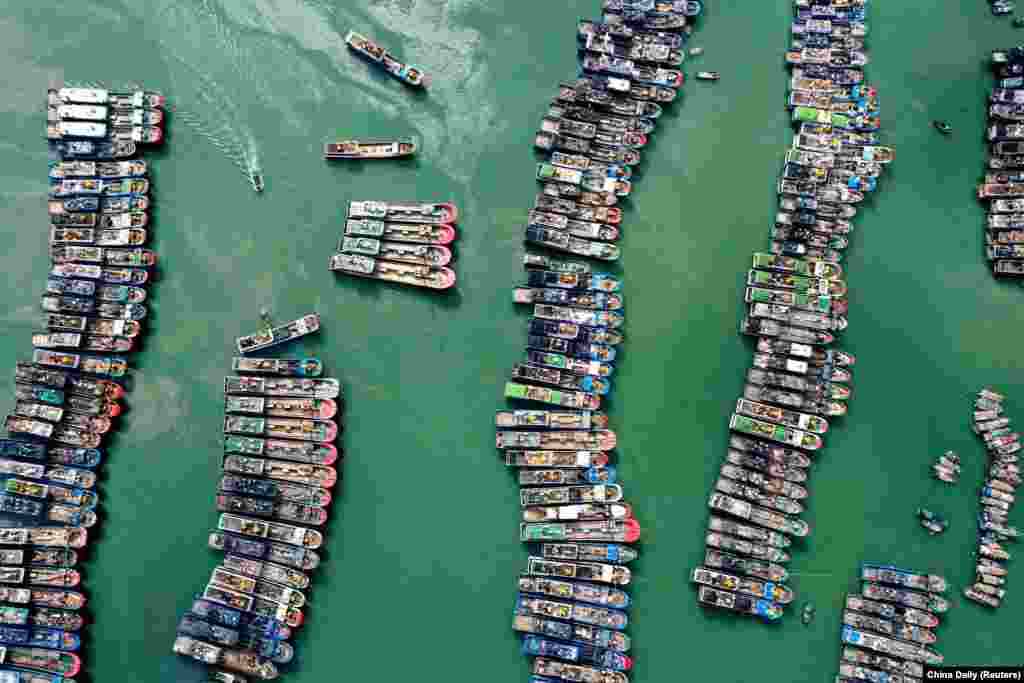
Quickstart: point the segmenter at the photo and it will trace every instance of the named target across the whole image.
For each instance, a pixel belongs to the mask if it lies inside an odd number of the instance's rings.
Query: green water
[[[151,155],[157,208],[151,234],[161,259],[143,351],[133,356],[133,388],[101,484],[102,521],[85,572],[92,621],[84,654],[93,681],[199,681],[197,668],[169,653],[177,619],[207,578],[216,556],[205,548],[219,463],[222,380],[235,336],[257,329],[262,305],[282,321],[316,308],[324,318],[324,331],[287,350],[319,354],[345,385],[344,479],[289,680],[524,681],[528,674],[510,626],[515,577],[526,557],[517,540],[518,492],[493,451],[492,416],[510,365],[521,357],[526,313],[512,306],[510,288],[521,276],[522,228],[533,194],[531,137],[557,82],[575,74],[574,22],[597,13],[598,0],[558,3],[429,1],[214,0],[66,3],[17,1],[0,8],[3,86],[0,102],[0,217],[8,242],[0,257],[10,293],[0,312],[3,362],[26,358],[45,272],[43,94],[49,81],[141,83],[165,91],[176,105],[165,150]],[[822,681],[836,673],[840,603],[860,560],[884,560],[946,574],[956,592],[970,579],[973,520],[985,453],[967,427],[969,392],[990,383],[1011,394],[1009,415],[1024,421],[1021,289],[992,280],[982,259],[982,212],[972,196],[982,165],[986,51],[1016,40],[1008,21],[993,19],[983,2],[878,2],[872,11],[869,78],[880,90],[886,139],[899,155],[860,219],[850,252],[851,326],[842,344],[858,356],[851,413],[836,430],[812,475],[811,537],[791,563],[799,599],[815,599],[819,617],[807,628],[794,615],[778,628],[699,610],[686,579],[701,557],[705,502],[726,444],[726,420],[749,362],[750,344],[735,334],[750,251],[764,247],[774,205],[773,183],[788,136],[781,58],[791,13],[787,2],[711,2],[693,44],[708,48],[687,70],[719,69],[719,84],[692,82],[653,137],[624,228],[628,337],[610,410],[620,438],[626,493],[645,529],[634,589],[635,680]],[[455,291],[446,296],[335,276],[326,270],[347,199],[453,199],[462,208]],[[1013,589],[996,615],[960,599],[940,628],[940,647],[951,664],[1019,663],[1020,598]],[[321,144],[332,137],[413,134],[422,136],[425,148],[413,162],[329,166],[320,159]],[[341,40],[351,26],[372,35],[435,75],[429,94],[418,96],[349,55]],[[928,476],[927,462],[952,447],[966,462],[960,487],[944,488]],[[929,538],[911,517],[921,503],[948,514],[953,524],[943,537]],[[267,192],[255,196],[240,169],[255,158],[266,173]],[[950,120],[956,134],[941,138],[927,123],[934,117]]]

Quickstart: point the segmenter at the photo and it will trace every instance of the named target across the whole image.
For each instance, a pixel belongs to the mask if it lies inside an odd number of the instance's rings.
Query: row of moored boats
[[[1015,491],[1022,482],[1019,455],[1021,449],[1020,434],[1013,430],[1003,407],[1004,396],[989,389],[982,389],[975,398],[973,409],[973,430],[982,438],[989,455],[985,480],[980,490],[980,508],[978,516],[978,540],[975,582],[964,588],[964,595],[971,600],[993,608],[999,607],[1006,594],[1007,564],[1012,555],[1002,545],[1007,542],[1017,541],[1019,534],[1018,529],[1009,523],[1009,514],[1015,500]]]
[[[449,203],[367,201],[350,201],[344,229],[337,246],[337,253],[330,256],[329,269],[343,274],[433,289],[448,289],[456,283],[456,273],[450,266],[453,257],[451,246],[457,236],[456,225],[459,214],[457,207]]]
[[[624,324],[623,280],[590,262],[550,256],[551,251],[594,259],[599,263],[618,259],[623,217],[618,201],[632,192],[631,178],[661,113],[675,98],[684,78],[679,68],[690,33],[689,18],[702,9],[697,2],[642,0],[604,0],[601,19],[578,22],[576,40],[582,71],[580,77],[560,84],[535,136],[535,144],[548,158],[537,166],[536,176],[542,187],[528,216],[525,237],[528,246],[550,251],[524,255],[525,276],[512,299],[532,310],[524,356],[512,369],[504,394],[513,406],[496,412],[496,444],[520,487],[520,538],[531,551],[519,581],[513,628],[522,636],[522,653],[533,658],[531,680],[547,683],[563,680],[626,683],[632,665],[629,619],[631,571],[627,565],[637,557],[636,544],[642,534],[613,461],[618,439],[600,405],[611,395]]]
[[[155,255],[143,248],[150,228],[148,163],[137,157],[137,145],[151,140],[132,131],[162,123],[163,96],[145,92],[115,93],[98,89],[61,88],[48,91],[49,200],[48,205],[49,273],[41,299],[41,328],[32,334],[32,358],[16,363],[14,407],[3,423],[9,437],[0,439],[0,515],[0,679],[31,683],[69,683],[83,666],[78,653],[84,621],[81,611],[86,602],[77,565],[98,517],[97,469],[104,457],[102,443],[121,415],[128,356],[141,332],[146,313],[147,285]]]
[[[787,105],[797,130],[776,186],[780,202],[771,228],[768,250],[754,254],[746,279],[745,299],[748,309],[739,330],[758,339],[743,391],[729,420],[729,448],[708,502],[710,515],[705,535],[705,564],[692,571],[700,603],[772,620],[779,619],[793,591],[779,584],[794,545],[811,532],[803,518],[809,470],[816,452],[824,446],[823,436],[847,411],[854,356],[831,347],[837,333],[846,328],[847,294],[841,263],[850,240],[857,207],[876,186],[885,166],[895,157],[892,149],[878,144],[879,109],[876,91],[864,82],[866,3],[861,0],[795,0],[789,47],[784,59],[791,69]],[[723,574],[731,591],[697,579]]]
[[[997,81],[989,96],[989,118],[986,136],[990,144],[987,165],[983,179],[976,190],[978,198],[987,204],[988,212],[985,229],[985,251],[990,266],[995,276],[1024,277],[1024,46],[992,52],[991,64],[996,73]]]
[[[266,681],[279,676],[278,666],[287,664],[295,658],[290,636],[304,623],[310,577],[320,564],[318,549],[322,546],[332,491],[340,476],[337,468],[340,454],[334,443],[339,431],[341,385],[337,379],[322,377],[323,365],[318,358],[299,359],[236,357],[233,362],[234,375],[225,377],[222,472],[215,499],[219,522],[208,538],[208,547],[222,554],[221,561],[178,625],[173,651],[208,665],[212,681],[240,683],[247,674]]]
[[[938,640],[937,631],[941,617],[950,607],[949,601],[940,594],[947,590],[947,582],[944,577],[903,569],[889,565],[862,563],[860,567],[860,592],[845,595],[840,632],[841,647],[838,673],[834,683],[918,683],[924,680],[926,668],[941,665],[945,658],[932,647]]]

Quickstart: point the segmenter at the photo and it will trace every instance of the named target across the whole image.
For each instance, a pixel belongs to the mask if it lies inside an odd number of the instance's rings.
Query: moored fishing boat
[[[226,555],[223,559],[223,567],[238,574],[260,579],[265,579],[287,587],[300,590],[308,587],[310,582],[309,576],[292,568],[267,562],[255,560],[233,555]]]
[[[330,492],[315,485],[300,484],[277,479],[252,478],[227,474],[220,479],[219,490],[228,493],[236,493],[264,497],[273,500],[285,500],[308,505],[316,505],[324,507],[330,504],[331,500]]]
[[[741,398],[737,400],[735,409],[737,413],[820,434],[826,433],[829,427],[827,421],[820,417],[786,409]]]
[[[844,646],[841,655],[843,661],[872,667],[887,672],[905,675],[918,680],[923,677],[924,668],[920,662],[909,660],[904,660],[870,652],[865,650],[852,647]]]
[[[89,265],[67,262],[69,263],[56,263],[51,268],[50,275],[54,277],[76,278],[74,277],[87,278],[113,284],[124,284],[136,286],[144,284],[148,281],[148,272],[140,269],[124,268],[105,268],[98,265]]]
[[[730,574],[701,567],[697,567],[691,571],[690,580],[694,583],[736,593],[749,595],[779,604],[785,604],[791,602],[794,596],[793,591],[784,585],[769,581],[762,581],[746,577],[735,576]]]
[[[546,506],[533,506],[522,508],[522,521],[530,523],[537,522],[569,520],[623,520],[632,518],[632,507],[627,504],[592,503]]]
[[[539,558],[531,558],[531,562],[537,559],[537,564],[519,579],[519,592],[540,594],[618,609],[625,609],[630,605],[630,599],[627,593],[610,585],[599,586],[592,583],[583,583],[579,580],[618,585],[623,585],[629,581],[628,570],[626,570],[624,581],[607,580],[608,572],[597,568],[592,570],[576,569],[575,565],[564,567],[559,563],[552,564]],[[591,579],[591,574],[599,577]],[[559,579],[546,578],[554,576]],[[611,565],[600,565],[605,568]]]
[[[322,543],[323,537],[321,533],[314,530],[283,523],[252,519],[237,515],[226,513],[222,513],[219,518],[218,529],[222,531],[301,547],[309,549],[319,548]]]
[[[709,532],[705,537],[705,544],[709,547],[729,551],[761,560],[777,563],[787,562],[791,559],[788,553],[781,549],[772,546],[717,532]]]
[[[318,313],[311,313],[283,325],[268,328],[255,334],[237,338],[236,345],[240,353],[247,353],[279,344],[316,332],[320,327],[320,319]]]
[[[5,655],[4,664],[19,668],[50,673],[69,678],[79,672],[81,668],[81,659],[75,654],[37,647],[17,647],[9,646],[4,648]]]
[[[58,179],[80,177],[95,177],[103,179],[142,177],[147,174],[147,165],[145,161],[137,160],[114,162],[102,162],[82,160],[65,160],[67,161],[50,162],[48,176],[52,179]],[[98,208],[99,202],[94,200],[93,208],[81,210],[94,211]]]
[[[287,417],[318,420],[329,420],[337,414],[337,404],[330,399],[297,398],[293,399],[247,396],[225,396],[225,412],[252,415],[261,415]]]
[[[588,666],[566,663],[539,657],[534,660],[532,670],[537,676],[544,676],[572,681],[593,681],[597,683],[629,683],[626,675],[620,671],[596,668]]]
[[[571,218],[588,221],[593,221],[615,225],[619,224],[622,219],[622,210],[614,207],[598,207],[582,205],[567,199],[560,198],[541,193],[535,199],[534,208],[538,210],[565,215]]]
[[[610,629],[599,628],[588,624],[573,623],[544,618],[526,614],[521,614],[517,611],[514,615],[513,622],[513,629],[518,632],[536,634],[558,638],[567,641],[582,643],[594,647],[611,650],[618,652],[625,652],[629,650],[631,645],[630,638],[623,632]]]
[[[607,628],[622,630],[628,625],[628,615],[622,611],[597,607],[586,604],[552,600],[531,595],[519,594],[517,598],[515,610],[517,614],[531,615],[549,618],[555,618]]]
[[[453,224],[457,222],[458,211],[454,204],[445,203],[388,202],[380,201],[350,201],[348,211],[348,218],[373,219],[406,223]]]
[[[786,466],[806,469],[810,467],[811,460],[806,453],[735,434],[731,434],[729,441],[730,450],[735,450],[759,456]]]
[[[75,140],[67,140],[50,144],[51,148],[61,156],[68,159],[84,159],[101,160],[124,159],[135,156],[137,151],[136,144],[130,141],[111,140],[107,141]]]
[[[574,236],[566,232],[533,226],[529,226],[525,232],[525,241],[531,243],[569,253],[610,261],[618,260],[621,253],[619,247],[602,242],[596,242]]]
[[[158,258],[152,250],[137,248],[129,249],[105,248],[86,246],[53,246],[50,252],[51,259],[57,264],[70,263],[102,264],[110,266],[129,267],[148,267],[154,265]]]
[[[948,611],[950,604],[946,599],[934,594],[917,592],[912,590],[903,590],[880,585],[875,583],[864,581],[862,585],[862,593],[865,598],[891,602],[939,614]]]
[[[172,648],[174,653],[191,658],[208,665],[216,665],[249,675],[254,675],[263,680],[271,680],[278,677],[278,672],[273,663],[251,652],[218,647],[185,635],[179,635],[175,640]]]
[[[875,635],[858,630],[848,625],[843,625],[841,634],[842,642],[848,644],[873,650],[886,654],[894,655],[903,659],[920,662],[926,662],[932,665],[940,664],[943,660],[942,655],[918,644]]]
[[[504,460],[507,467],[522,467],[526,468],[543,467],[571,468],[575,469],[604,468],[608,463],[608,455],[602,452],[590,451],[561,451],[539,450],[505,450],[504,455]]]
[[[225,494],[219,494],[216,498],[216,508],[220,511],[248,515],[263,518],[270,518],[316,526],[322,525],[327,520],[327,513],[324,508],[317,506],[308,506],[290,502],[275,502],[264,499]]]
[[[620,653],[610,650],[597,650],[587,645],[567,643],[546,639],[536,636],[525,636],[523,639],[522,652],[527,655],[542,657],[551,657],[565,660],[574,663],[595,665],[601,669],[616,671],[624,671],[632,668],[632,659]]]
[[[593,485],[541,487],[537,488],[520,488],[520,501],[522,507],[539,506],[555,506],[585,503],[608,503],[619,502],[623,499],[621,487],[615,484],[597,484]]]
[[[103,179],[95,178],[75,178],[75,179],[52,180],[49,185],[49,195],[52,199],[79,195],[128,196],[149,194],[149,181],[142,178]]]
[[[233,357],[232,362],[233,371],[242,373],[302,377],[318,377],[323,373],[323,363],[317,358],[289,359],[257,358],[246,357]]]
[[[803,505],[794,500],[780,495],[769,494],[752,486],[748,486],[731,478],[722,476],[716,482],[715,487],[716,491],[748,501],[755,503],[769,509],[791,515],[800,515],[803,511]],[[723,467],[731,467],[729,464]]]
[[[319,488],[331,488],[337,481],[338,475],[334,467],[306,464],[295,464],[286,462],[233,454],[225,456],[223,460],[223,470],[228,473],[262,477],[300,484],[308,487]]]
[[[496,414],[496,426],[503,428],[527,428],[532,427],[544,429],[605,429],[608,423],[607,416],[603,414],[584,411],[513,410],[499,410]]]
[[[496,437],[496,444],[499,449],[516,448],[538,448],[552,450],[590,450],[605,451],[612,450],[616,445],[617,440],[614,432],[607,430],[581,431],[565,430],[567,431],[498,431]]]
[[[420,244],[429,244],[448,245],[456,238],[455,228],[446,224],[412,224],[390,223],[373,219],[351,219],[346,221],[345,235],[357,237],[366,237],[379,238],[399,242],[406,242]]]
[[[782,533],[802,537],[807,535],[810,530],[809,525],[802,520],[789,517],[774,511],[757,507],[746,501],[716,492],[711,494],[708,504],[709,508],[720,511]],[[726,528],[715,528],[709,523],[709,527],[716,531],[724,531],[728,533],[736,533]]]
[[[572,541],[597,542],[618,542],[633,543],[639,539],[641,531],[639,523],[633,518],[623,520],[606,520],[563,522],[527,523],[520,524],[520,539],[525,542]]]
[[[411,156],[416,153],[418,146],[416,141],[410,137],[390,140],[377,139],[355,140],[347,140],[334,143],[326,143],[324,147],[324,158],[329,159],[373,159],[396,158]]]
[[[930,612],[884,602],[871,600],[855,595],[847,595],[845,605],[847,609],[878,616],[886,619],[899,620],[904,622],[929,628],[933,628],[939,624],[939,618]]]
[[[456,274],[450,268],[407,264],[372,258],[364,255],[340,253],[330,256],[329,269],[351,275],[435,289],[448,289],[456,283]]]
[[[742,415],[734,414],[730,419],[730,429],[754,436],[765,438],[809,450],[819,450],[823,444],[819,436],[799,430],[756,420]]]
[[[704,566],[716,568],[756,577],[766,581],[777,582],[785,581],[788,577],[788,571],[782,566],[759,560],[740,557],[709,548],[705,555]]]
[[[730,449],[726,455],[726,461],[730,464],[764,473],[794,483],[801,483],[806,481],[807,477],[806,471],[797,467],[787,466],[762,455],[752,454]]]
[[[925,591],[936,592],[945,592],[949,586],[942,576],[921,574],[901,569],[891,565],[882,565],[870,563],[861,563],[861,580],[888,584]]]
[[[783,615],[783,608],[767,600],[752,598],[732,592],[718,590],[709,586],[698,586],[698,600],[701,604],[730,610],[759,617],[767,621],[777,621]]]
[[[225,377],[224,390],[225,394],[258,395],[281,397],[332,399],[339,397],[340,392],[340,384],[337,379],[329,378],[306,378],[230,376]]]
[[[759,488],[769,494],[776,496],[783,496],[795,501],[805,499],[808,494],[805,488],[795,483],[779,478],[766,477],[763,473],[728,463],[722,465],[720,472],[723,477]]]
[[[567,543],[543,543],[541,547],[541,554],[545,559],[558,560],[594,562],[607,562],[615,564],[625,564],[635,560],[638,556],[637,551],[627,546],[616,544],[589,544]]]
[[[843,623],[848,626],[889,636],[897,637],[914,643],[929,644],[936,642],[937,638],[930,630],[917,626],[905,623],[900,623],[844,609],[843,616]]]
[[[518,482],[521,487],[530,486],[565,486],[595,484],[616,484],[617,472],[614,467],[591,467],[584,469],[579,468],[565,469],[524,469],[518,473]]]
[[[451,259],[451,252],[447,247],[438,245],[426,245],[384,241],[368,237],[355,237],[343,236],[338,246],[340,252],[365,255],[397,262],[409,263],[432,267],[441,267],[447,265]]]

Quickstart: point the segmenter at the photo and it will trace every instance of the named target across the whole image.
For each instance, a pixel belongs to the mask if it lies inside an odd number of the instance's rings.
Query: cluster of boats
[[[991,64],[996,73],[997,81],[989,96],[989,120],[985,135],[990,144],[986,172],[977,189],[977,199],[987,203],[988,211],[985,228],[985,253],[992,271],[998,277],[1024,277],[1024,46],[992,52]]]
[[[706,562],[691,573],[702,605],[719,606],[770,621],[779,619],[793,594],[779,583],[795,539],[807,537],[811,527],[801,518],[808,493],[806,482],[814,454],[824,446],[823,435],[847,412],[854,355],[831,348],[837,333],[847,328],[847,288],[840,263],[849,244],[858,204],[875,188],[886,165],[894,159],[893,149],[879,145],[878,93],[864,82],[866,1],[862,0],[794,0],[795,14],[785,61],[791,68],[787,106],[798,130],[786,154],[777,188],[779,200],[767,251],[755,253],[746,276],[745,300],[749,311],[740,324],[740,332],[758,339],[743,391],[729,420],[729,449],[708,502],[710,516],[705,536]],[[721,598],[708,588],[744,598]],[[718,583],[712,586],[703,580],[710,576]]]
[[[366,201],[350,201],[345,226],[337,247],[338,252],[330,257],[329,269],[343,274],[432,289],[449,289],[456,283],[456,272],[449,267],[453,255],[450,247],[457,235],[455,224],[459,214],[457,207],[449,203]]]
[[[1020,434],[1012,430],[1009,418],[1004,415],[1003,406],[1004,396],[989,389],[982,389],[975,398],[973,412],[973,429],[983,440],[989,455],[987,477],[980,491],[980,509],[978,517],[978,540],[975,584],[964,588],[964,595],[971,600],[993,608],[999,607],[1006,593],[1005,585],[1008,571],[1005,563],[1011,559],[1011,554],[1003,547],[1003,543],[1017,540],[1019,533],[1017,528],[1009,524],[1008,516],[1015,499],[1015,490],[1022,483],[1019,456],[1021,448]]]
[[[127,145],[159,143],[163,140],[163,130],[165,97],[157,93],[144,91],[117,93],[105,89],[67,87],[49,89],[47,95],[47,137],[50,141],[69,143],[85,140],[100,145]]]
[[[601,407],[613,388],[618,347],[623,343],[624,306],[622,277],[604,271],[600,263],[618,260],[623,213],[617,202],[631,193],[633,173],[663,108],[675,99],[683,78],[684,44],[692,31],[688,20],[702,10],[698,1],[604,0],[601,19],[578,21],[576,34],[582,70],[579,78],[561,83],[535,137],[535,146],[549,155],[536,169],[542,187],[529,214],[525,240],[528,245],[596,260],[569,260],[538,253],[524,254],[525,280],[513,290],[513,301],[532,309],[524,358],[514,365],[503,394],[512,407],[496,411],[496,444],[520,488],[520,539],[529,545],[530,555],[520,579],[512,627],[522,635],[522,653],[533,658],[531,679],[540,683],[563,681],[626,683],[633,663],[628,629],[630,598],[624,589],[633,579],[628,565],[639,555],[632,546],[642,534],[613,461],[618,439]]]
[[[317,358],[304,359],[235,357],[232,370],[238,374],[225,378],[224,454],[215,505],[219,515],[217,527],[208,537],[208,547],[224,554],[221,562],[212,572],[208,582],[179,623],[172,651],[209,665],[212,680],[239,683],[245,674],[268,681],[278,676],[278,666],[292,662],[295,648],[288,642],[294,630],[303,624],[311,573],[318,567],[332,489],[339,479],[337,447],[340,382],[323,376],[323,363]]]
[[[936,628],[942,616],[950,607],[949,601],[941,595],[949,586],[943,577],[908,570],[889,565],[862,563],[860,570],[861,589],[859,594],[846,594],[840,632],[841,650],[836,683],[916,683],[925,677],[925,668],[941,665],[945,658],[931,646],[937,642]]]
[[[0,681],[72,683],[82,664],[78,654],[84,622],[81,611],[86,602],[77,565],[98,517],[97,470],[104,457],[102,442],[121,414],[127,363],[125,354],[133,348],[146,315],[147,281],[156,256],[144,248],[149,211],[148,163],[136,157],[138,139],[127,130],[161,123],[163,97],[145,92],[119,94],[97,89],[61,88],[48,91],[50,266],[45,289],[40,298],[42,329],[32,334],[33,358],[15,364],[15,405],[3,424],[9,437],[0,438],[0,596]]]

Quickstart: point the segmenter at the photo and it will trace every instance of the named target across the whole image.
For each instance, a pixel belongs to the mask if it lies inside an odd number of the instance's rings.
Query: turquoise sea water
[[[344,480],[289,679],[524,681],[528,674],[510,626],[515,577],[526,558],[517,540],[518,492],[493,451],[492,417],[511,364],[521,358],[526,312],[512,307],[510,288],[521,279],[522,227],[534,194],[532,136],[558,81],[575,75],[574,22],[597,14],[598,0],[538,4],[473,1],[184,0],[177,2],[15,2],[1,8],[0,221],[9,240],[0,257],[8,285],[1,359],[25,359],[46,269],[43,95],[50,81],[140,83],[165,92],[176,106],[165,148],[155,154],[153,244],[161,256],[144,349],[134,356],[133,388],[101,484],[102,523],[85,569],[92,624],[84,654],[91,680],[200,681],[198,670],[169,652],[177,619],[207,578],[216,556],[205,548],[219,466],[222,380],[235,336],[256,330],[262,305],[283,321],[315,308],[324,318],[323,332],[288,349],[319,354],[346,386]],[[945,574],[957,591],[972,574],[973,520],[985,453],[967,427],[970,391],[991,383],[1011,394],[1009,415],[1024,420],[1019,286],[993,281],[982,259],[982,211],[972,196],[982,166],[987,52],[1022,35],[987,14],[985,3],[876,3],[871,15],[869,80],[879,88],[886,137],[899,156],[859,220],[848,260],[852,322],[842,345],[858,356],[851,413],[837,428],[813,473],[809,516],[814,531],[791,565],[799,598],[818,602],[818,619],[807,628],[794,616],[775,628],[698,609],[687,573],[701,558],[705,503],[726,445],[726,420],[749,362],[750,342],[735,335],[749,253],[764,246],[774,207],[774,181],[789,134],[782,58],[791,12],[788,2],[711,2],[692,43],[707,50],[685,68],[719,70],[720,83],[690,82],[655,134],[624,224],[628,335],[610,411],[622,445],[620,470],[644,532],[634,591],[635,680],[821,681],[836,673],[840,603],[860,560],[890,561]],[[331,275],[325,265],[339,235],[346,200],[452,199],[462,208],[455,292],[440,295]],[[1021,605],[1011,576],[1009,597],[996,615],[960,599],[941,627],[939,648],[951,664],[1016,663]],[[328,138],[419,134],[424,150],[414,161],[360,165],[326,165],[319,151]],[[342,41],[349,28],[358,28],[434,74],[430,92],[419,96],[349,54]],[[966,465],[959,488],[944,488],[928,476],[927,462],[949,447],[959,450]],[[947,514],[953,523],[944,537],[928,538],[911,516],[922,503]],[[263,168],[268,190],[255,196],[242,171],[253,163]],[[929,128],[931,118],[945,118],[956,128],[950,139]]]

